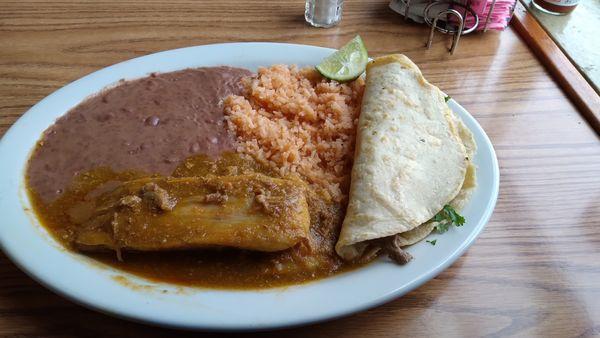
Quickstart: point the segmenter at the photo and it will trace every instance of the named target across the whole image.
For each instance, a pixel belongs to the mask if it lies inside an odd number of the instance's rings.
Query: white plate
[[[334,50],[314,46],[268,43],[234,43],[200,46],[166,51],[126,61],[100,70],[82,78],[58,90],[35,105],[12,126],[0,142],[0,216],[0,242],[3,250],[19,267],[33,278],[52,290],[90,308],[133,320],[180,328],[228,330],[273,328],[297,325],[334,318],[372,307],[401,296],[431,279],[450,265],[470,246],[491,216],[498,195],[499,175],[497,160],[488,137],[473,117],[456,102],[450,101],[450,106],[473,132],[478,148],[474,161],[478,167],[478,187],[463,213],[467,221],[463,227],[453,228],[445,234],[431,236],[439,239],[435,247],[423,241],[407,249],[415,258],[411,263],[401,267],[384,261],[379,261],[357,270],[303,285],[256,291],[227,291],[182,287],[148,281],[122,272],[96,262],[84,256],[64,250],[40,225],[30,211],[30,203],[24,190],[24,170],[28,156],[42,132],[58,118],[88,96],[123,78],[130,79],[141,77],[153,72],[165,72],[200,66],[231,65],[255,70],[259,66],[280,63],[304,65],[314,65]],[[147,286],[134,288],[118,281],[124,275],[134,283]]]

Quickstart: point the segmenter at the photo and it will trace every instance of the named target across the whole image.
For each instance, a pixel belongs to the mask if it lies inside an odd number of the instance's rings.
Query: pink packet
[[[504,30],[508,25],[513,13],[516,0],[496,0],[493,11],[488,24],[488,29],[499,30]],[[476,30],[483,30],[485,26],[485,23],[493,0],[470,0],[470,5],[473,10],[479,16],[479,23]],[[465,23],[465,29],[473,26],[475,22],[475,18],[468,11]],[[462,14],[464,13],[464,8],[455,5],[455,9]],[[450,22],[457,25],[457,21],[454,16],[450,16]]]

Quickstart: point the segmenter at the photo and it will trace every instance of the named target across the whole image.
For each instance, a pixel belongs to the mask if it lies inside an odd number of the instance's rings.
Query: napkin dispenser
[[[453,55],[458,45],[459,38],[463,35],[478,31],[484,32],[490,29],[495,30],[502,30],[506,28],[514,11],[516,0],[396,0],[392,0],[389,5],[392,10],[417,23],[425,23],[431,27],[426,47],[430,49],[435,31],[453,35],[453,41],[449,52]]]

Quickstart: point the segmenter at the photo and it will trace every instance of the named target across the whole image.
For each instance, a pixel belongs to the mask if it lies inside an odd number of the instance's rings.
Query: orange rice
[[[305,177],[310,183],[326,189],[336,201],[340,201],[346,196],[354,150],[356,128],[365,81],[361,78],[349,83],[343,84],[325,79],[314,68],[299,69],[295,66],[276,65],[266,68],[260,68],[257,76],[243,79],[244,96],[230,96],[225,99],[224,104],[228,128],[238,137],[238,151],[250,155],[258,161],[278,170],[282,176],[296,173]]]

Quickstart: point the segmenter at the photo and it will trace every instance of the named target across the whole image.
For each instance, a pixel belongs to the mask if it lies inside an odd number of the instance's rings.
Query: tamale
[[[112,190],[92,197],[72,209],[72,220],[80,224],[75,240],[75,246],[83,250],[103,249],[148,251],[194,249],[216,247],[226,247],[269,252],[280,251],[291,247],[308,236],[310,221],[304,184],[298,181],[274,178],[260,174],[248,174],[235,176],[217,176],[173,178],[146,178],[124,182]]]

